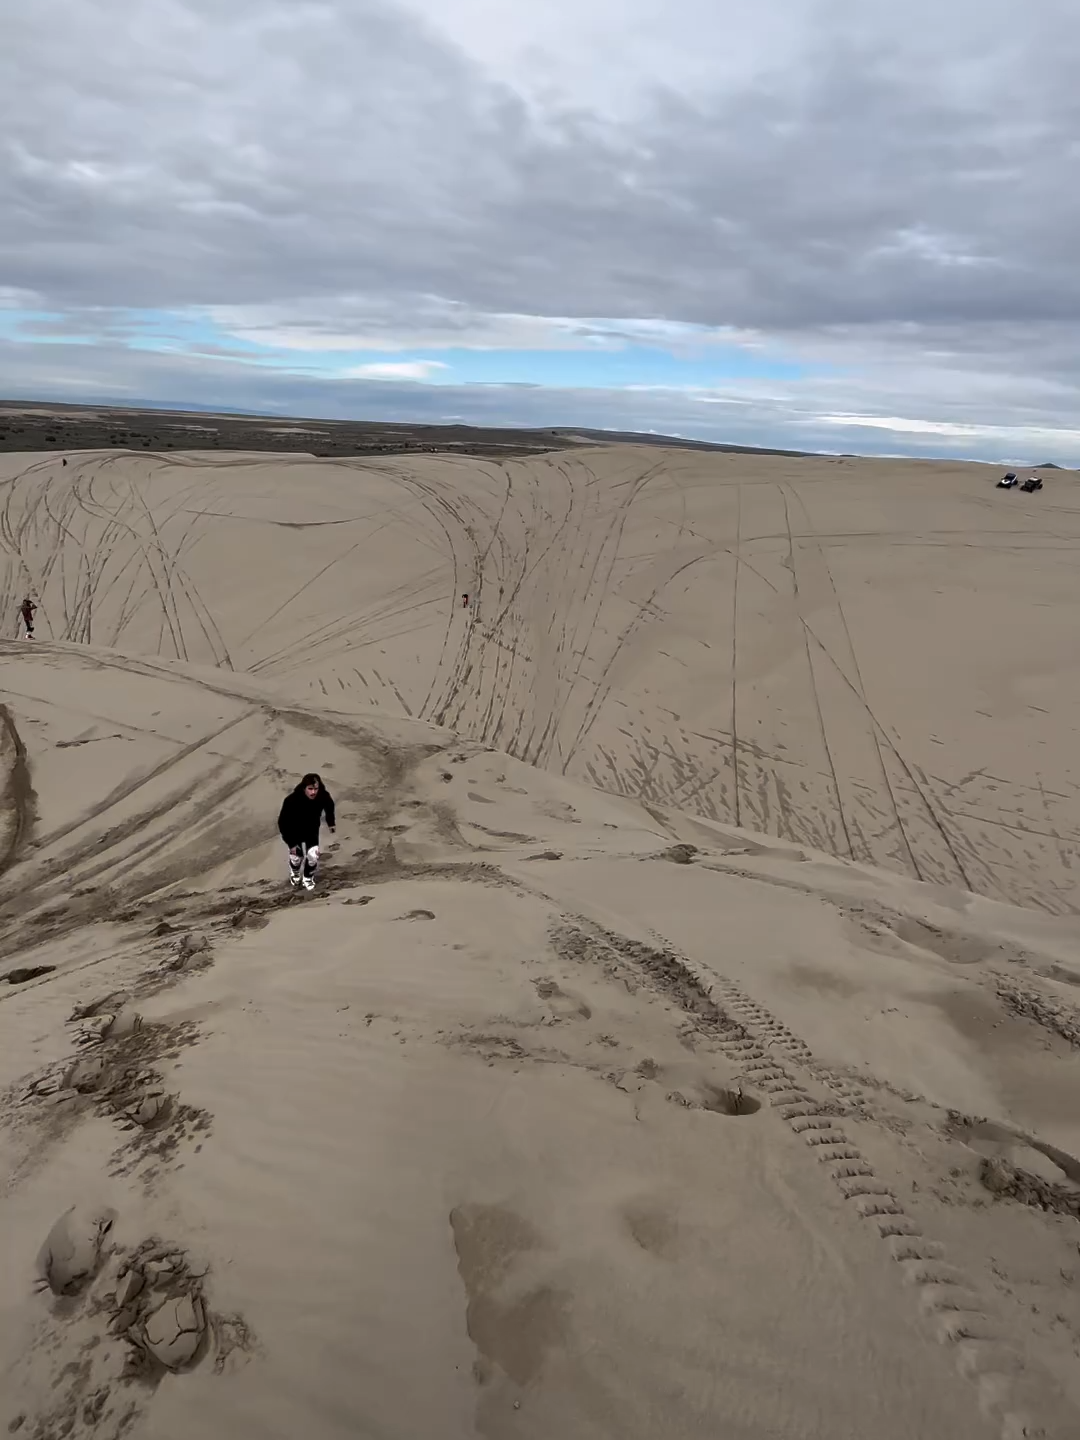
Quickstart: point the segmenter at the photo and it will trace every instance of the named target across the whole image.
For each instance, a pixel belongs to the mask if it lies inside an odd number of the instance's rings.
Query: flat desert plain
[[[913,1440],[1080,1435],[1080,987],[1077,594],[1080,495],[1063,472],[1036,495],[997,492],[988,466],[704,453],[654,446],[588,444],[524,457],[73,452],[0,454],[0,1088],[0,1422],[26,1437],[449,1440]],[[306,770],[320,771],[338,806],[313,894],[291,892],[275,823],[280,800]],[[17,606],[28,592],[38,605],[34,640],[22,639]]]

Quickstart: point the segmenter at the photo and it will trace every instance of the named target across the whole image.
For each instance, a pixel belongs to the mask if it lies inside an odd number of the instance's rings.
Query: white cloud
[[[668,86],[684,95],[716,92],[718,86],[743,84],[749,76],[778,66],[799,53],[822,11],[820,0],[756,0],[752,8],[742,0],[547,0],[533,4],[511,3],[507,0],[403,0],[404,5],[521,93],[540,101],[553,99],[620,117],[636,112],[656,85]]]
[[[1080,442],[1080,430],[1068,427],[1036,426],[1006,426],[991,424],[963,424],[952,422],[938,422],[903,417],[848,414],[834,415],[824,414],[811,417],[805,422],[816,425],[879,429],[898,434],[922,435],[954,439],[975,439],[1011,445],[1035,442],[1064,445],[1073,450]]]
[[[344,378],[379,380],[400,380],[425,381],[431,379],[437,372],[449,369],[445,363],[431,360],[414,360],[412,361],[373,363],[360,365],[341,372]]]
[[[385,295],[310,296],[275,305],[205,307],[204,315],[233,338],[271,348],[304,351],[380,351],[455,348],[483,351],[617,351],[632,346],[651,346],[678,354],[723,345],[761,351],[767,341],[757,332],[729,326],[707,326],[658,318],[614,318],[486,312],[458,301],[431,295],[397,293],[389,302]]]
[[[35,293],[27,289],[0,284],[0,309],[29,311],[38,308],[39,298]]]

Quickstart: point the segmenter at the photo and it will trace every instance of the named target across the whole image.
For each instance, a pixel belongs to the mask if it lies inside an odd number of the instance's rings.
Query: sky
[[[798,449],[1080,463],[1080,8],[1069,0],[593,0],[92,0],[34,0],[6,16],[0,56],[0,397],[211,407],[319,417],[605,427]]]

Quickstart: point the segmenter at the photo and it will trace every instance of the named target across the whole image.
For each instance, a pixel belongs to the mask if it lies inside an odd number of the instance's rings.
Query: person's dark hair
[[[324,789],[320,774],[310,772],[304,775],[296,788],[303,791],[308,786],[312,784],[317,784],[320,790]]]

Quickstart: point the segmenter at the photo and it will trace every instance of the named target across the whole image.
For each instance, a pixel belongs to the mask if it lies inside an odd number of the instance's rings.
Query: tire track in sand
[[[894,757],[915,796],[925,811],[931,826],[943,843],[945,854],[939,860],[951,861],[955,874],[943,876],[947,883],[957,875],[966,890],[975,891],[971,878],[940,816],[893,739],[874,713],[869,704],[846,613],[841,602],[824,545],[817,536],[803,497],[794,488],[791,495],[797,500],[804,515],[808,535],[812,540],[841,630],[851,669],[850,674],[819,637],[815,636],[819,645],[864,710],[889,798],[903,842],[917,879],[927,878],[917,858],[902,816],[881,748],[881,741]]]
[[[803,1141],[807,1161],[813,1160],[839,1193],[854,1224],[870,1224],[896,1267],[902,1284],[913,1292],[922,1320],[938,1342],[952,1351],[958,1372],[973,1386],[981,1412],[993,1422],[1002,1440],[1057,1440],[1076,1433],[1076,1413],[1049,1374],[1036,1372],[1000,1330],[974,1282],[947,1258],[944,1246],[928,1237],[842,1127],[843,1116],[858,1116],[866,1102],[858,1085],[816,1061],[809,1046],[730,979],[696,965],[666,945],[659,950],[616,934],[580,916],[566,917],[587,936],[605,970],[629,969],[687,1010],[693,1027],[714,1041],[736,1070],[733,1078],[760,1093],[793,1134]]]
[[[826,725],[811,651],[809,633],[805,625],[801,627],[812,700],[832,781],[837,811],[849,856],[852,860],[856,858],[840,788],[834,756]],[[798,573],[796,565],[787,491],[782,485],[778,487],[783,502],[785,526],[788,546],[788,566],[791,575],[793,598],[797,613],[801,614]]]
[[[737,828],[741,826],[741,789],[739,771],[737,719],[738,613],[738,593],[741,562],[742,486],[736,486],[736,534],[734,550],[734,569],[732,595],[731,645],[731,715],[730,726],[732,761],[734,809],[734,822]]]

